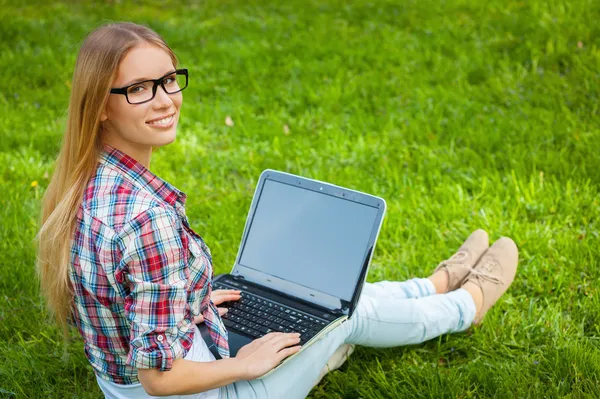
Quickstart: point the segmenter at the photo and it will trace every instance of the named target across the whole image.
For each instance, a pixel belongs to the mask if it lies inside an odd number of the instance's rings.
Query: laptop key
[[[259,319],[259,324],[264,325],[262,326],[267,326],[271,323],[269,321],[265,319],[261,319],[260,321]]]
[[[229,305],[229,312],[222,316],[224,324],[228,327],[232,327],[253,336],[258,337],[273,331],[286,332],[300,332],[308,340],[329,323],[290,308],[282,306],[244,291],[242,291],[240,300],[225,303]],[[333,315],[323,314],[323,317],[331,318]]]
[[[256,328],[259,332],[264,333],[266,334],[270,329],[268,327],[261,325]]]

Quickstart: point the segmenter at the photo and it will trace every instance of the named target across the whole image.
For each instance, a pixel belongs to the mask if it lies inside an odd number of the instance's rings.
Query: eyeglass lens
[[[153,81],[145,81],[133,86],[129,87],[127,91],[127,96],[130,103],[138,103],[148,101],[153,97]],[[187,77],[182,73],[174,73],[163,78],[162,82],[166,92],[172,94],[182,90],[186,87],[187,81]]]

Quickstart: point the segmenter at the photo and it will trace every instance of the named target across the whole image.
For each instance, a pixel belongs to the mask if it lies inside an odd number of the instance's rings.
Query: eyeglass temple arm
[[[112,88],[110,91],[110,93],[119,94],[126,94],[127,88]]]
[[[109,93],[120,94],[126,94],[128,88],[134,85],[135,85],[135,83],[133,84],[123,88],[112,88]],[[152,80],[154,84],[153,87],[156,91],[157,86],[161,84],[162,80],[167,76],[169,76],[169,74],[166,75],[158,79]],[[188,71],[185,67],[184,69],[178,69],[174,72],[176,73],[180,72],[186,76],[187,79],[188,75]]]

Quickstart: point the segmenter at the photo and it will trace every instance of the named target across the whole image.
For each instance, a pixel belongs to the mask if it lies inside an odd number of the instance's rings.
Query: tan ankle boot
[[[493,244],[484,254],[471,272],[463,285],[474,284],[480,288],[483,294],[482,306],[475,318],[473,322],[476,325],[480,323],[487,312],[506,291],[513,281],[516,274],[518,259],[518,249],[514,241],[507,237],[502,237]]]
[[[471,234],[454,255],[448,259],[441,262],[434,271],[434,273],[439,270],[445,270],[448,274],[448,291],[452,291],[460,287],[468,276],[473,267],[478,261],[482,255],[489,247],[489,240],[487,232],[479,228]]]

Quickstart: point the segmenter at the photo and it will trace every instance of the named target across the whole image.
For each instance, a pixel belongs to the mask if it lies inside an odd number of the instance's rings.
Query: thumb
[[[198,324],[203,322],[204,320],[203,316],[201,315],[199,315],[194,317],[194,324]]]
[[[228,312],[228,308],[217,308],[219,315],[221,315],[221,316]]]

